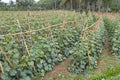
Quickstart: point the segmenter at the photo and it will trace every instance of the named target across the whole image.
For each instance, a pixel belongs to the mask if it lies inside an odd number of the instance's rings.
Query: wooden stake
[[[6,54],[3,50],[1,46],[0,49],[0,50],[3,56],[4,56],[8,63],[11,68],[13,68],[13,66]]]
[[[88,62],[89,66],[90,64],[91,59],[88,47],[88,41],[87,44],[87,50]]]
[[[0,66],[2,74],[4,74],[4,71],[0,60]]]
[[[30,31],[30,33],[35,32],[36,32],[48,29],[54,27],[59,27],[57,26],[61,27],[62,24],[63,26],[63,22],[61,23],[53,25],[49,26],[51,27],[46,27],[41,29],[33,30]],[[0,35],[0,36],[4,36],[2,37],[7,36],[12,36],[24,34],[28,34],[29,32],[29,31],[25,31],[25,32],[20,33],[22,32],[20,32],[12,34]],[[72,23],[76,21],[67,21],[69,22],[64,22],[66,24]],[[78,21],[75,22],[79,24],[81,24],[79,22],[83,23],[82,22],[81,20]]]
[[[30,57],[30,53],[27,46],[23,33],[21,28],[19,20],[17,19],[18,26],[21,31],[21,34],[20,34],[23,40],[23,42],[25,46],[28,56]]]
[[[30,31],[31,29],[30,23],[30,19],[29,19],[31,14],[29,13],[28,12],[28,17],[27,22],[28,20],[28,25],[29,35],[30,43],[32,44],[31,38],[32,40]]]

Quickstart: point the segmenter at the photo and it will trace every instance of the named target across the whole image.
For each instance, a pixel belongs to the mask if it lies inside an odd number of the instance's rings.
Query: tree
[[[7,10],[7,3],[5,3],[0,0],[0,10]]]
[[[116,12],[120,10],[120,0],[111,0],[110,3],[110,5],[109,5],[112,11]]]
[[[13,6],[14,4],[15,3],[11,0],[10,0],[9,4],[11,5],[9,6]]]
[[[34,3],[36,1],[32,0],[16,0],[16,5],[19,7],[17,8],[23,7],[21,8],[27,9],[31,7]]]
[[[37,3],[39,4],[41,8],[46,9],[54,9],[59,8],[59,3],[60,5],[61,0],[41,0]]]
[[[16,4],[14,4],[12,0],[10,0],[10,3],[8,4],[5,3],[0,0],[0,10],[5,10],[9,9],[10,10],[34,10],[49,9],[64,9],[82,11],[87,11],[85,12],[92,11],[97,11],[102,12],[100,11],[105,11],[107,12],[112,10],[113,11],[119,11],[120,9],[120,0],[40,0],[37,2],[36,2],[33,0],[16,0]]]

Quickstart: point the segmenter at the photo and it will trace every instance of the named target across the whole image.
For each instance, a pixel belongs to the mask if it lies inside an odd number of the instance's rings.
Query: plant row
[[[87,69],[92,69],[96,68],[98,63],[97,62],[97,61],[101,54],[102,53],[105,40],[105,36],[106,32],[104,24],[105,23],[101,21],[97,23],[98,24],[92,27],[98,26],[97,27],[95,30],[94,28],[86,30],[85,33],[82,34],[86,34],[86,36],[82,35],[79,37],[79,42],[77,42],[75,47],[73,48],[74,52],[73,50],[74,53],[72,55],[72,62],[69,68],[69,71],[73,73],[78,73],[83,72]]]
[[[59,27],[51,28],[44,30],[36,32],[31,32],[31,34],[23,34],[11,36],[6,36],[4,37],[0,36],[0,42],[2,49],[0,52],[0,60],[2,64],[4,72],[1,75],[1,79],[4,80],[38,80],[42,79],[46,72],[51,71],[55,66],[68,57],[73,53],[73,47],[77,46],[75,45],[77,44],[75,43],[80,41],[80,38],[79,38],[84,27],[85,26],[89,26],[93,24],[97,19],[98,18],[92,15],[87,15],[85,16],[90,18],[86,21],[85,18],[83,18],[82,23],[76,24],[78,23],[73,23],[65,24]]]
[[[9,13],[1,12],[3,16],[0,17],[0,29],[1,35],[8,34],[12,34],[20,32],[19,29],[17,21],[18,19],[21,26],[23,32],[27,31],[40,29],[43,28],[54,25],[59,24],[65,22],[76,20],[77,20],[77,21],[86,16],[85,14],[80,14],[73,12],[69,13],[71,12],[60,12],[58,15],[58,12],[52,12],[54,13],[50,12],[47,13],[43,12],[35,13],[33,12],[29,13],[25,12],[21,13],[15,12],[16,13],[11,12]],[[51,14],[48,14],[49,13]]]
[[[114,19],[104,18],[105,26],[107,30],[109,39],[110,51],[113,55],[115,55],[120,56],[120,27],[119,20],[112,18]]]

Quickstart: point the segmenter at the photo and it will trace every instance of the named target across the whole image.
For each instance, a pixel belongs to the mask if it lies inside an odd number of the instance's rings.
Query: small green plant
[[[103,80],[108,80],[113,76],[119,75],[120,73],[120,66],[117,66],[117,67],[110,69],[107,70],[101,74],[97,75],[94,76],[89,78],[88,80],[100,80],[105,79]]]

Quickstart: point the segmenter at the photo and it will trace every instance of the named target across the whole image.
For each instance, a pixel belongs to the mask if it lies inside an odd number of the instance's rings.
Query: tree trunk
[[[73,10],[73,1],[71,0],[70,1],[71,10]]]
[[[99,4],[98,5],[98,12],[102,11],[101,10],[102,0],[98,0]]]
[[[80,12],[81,5],[80,7],[81,0],[79,0],[78,7]]]
[[[88,0],[88,7],[87,8],[89,12],[90,10],[90,0]]]
[[[57,5],[56,1],[57,2],[56,0],[54,1],[55,7],[56,10],[56,3]]]

